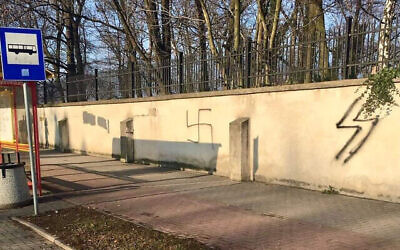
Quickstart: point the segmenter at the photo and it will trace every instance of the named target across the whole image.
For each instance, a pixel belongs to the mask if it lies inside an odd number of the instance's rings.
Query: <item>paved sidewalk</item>
[[[180,171],[149,165],[124,164],[107,158],[45,152],[42,159],[43,167],[42,176],[47,187],[58,193],[56,196],[73,203],[88,205],[140,223],[145,223],[157,229],[196,238],[208,244],[227,249],[376,249],[391,249],[400,248],[400,204],[355,198],[338,195],[328,195],[318,192],[281,186],[258,183],[241,183],[233,182],[226,178],[190,171]]]
[[[15,222],[8,219],[0,219],[0,249],[4,250],[15,249],[19,249],[23,250],[28,249],[61,249],[35,233],[24,227]]]
[[[10,218],[14,216],[28,216],[33,214],[33,206],[31,205],[21,208],[0,210],[0,249],[8,250],[11,249],[19,249],[23,250],[28,249],[60,249],[60,248],[37,234],[26,227],[18,223],[11,220]],[[73,204],[61,200],[47,199],[41,199],[40,208],[42,213],[43,212],[51,210],[55,210],[73,206]]]
[[[62,249],[40,236],[26,227],[18,223],[11,220],[11,217],[20,216],[28,216],[33,215],[33,205],[20,208],[10,209],[4,209],[0,210],[0,250],[19,249],[23,250],[28,249]],[[40,212],[52,211],[74,206],[73,204],[62,200],[51,198],[42,197],[40,200]]]

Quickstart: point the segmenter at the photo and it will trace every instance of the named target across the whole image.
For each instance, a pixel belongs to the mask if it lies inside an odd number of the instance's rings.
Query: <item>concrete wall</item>
[[[44,107],[40,109],[41,142],[55,145],[59,143],[59,130],[57,122],[63,119],[68,118],[69,144],[71,149],[91,153],[110,155],[120,155],[120,121],[133,117],[136,160],[145,159],[156,161],[177,162],[215,171],[217,175],[229,176],[229,123],[240,117],[250,118],[249,133],[250,147],[249,158],[254,180],[298,186],[313,189],[322,190],[331,185],[342,193],[394,201],[400,201],[400,109],[395,108],[390,116],[377,121],[354,121],[362,101],[358,101],[355,92],[362,80],[299,85],[195,94],[190,94],[134,100],[94,102],[89,105],[82,103],[77,103],[72,106],[61,105]],[[359,126],[360,132],[352,139],[357,127],[351,128],[336,128],[343,126]]]

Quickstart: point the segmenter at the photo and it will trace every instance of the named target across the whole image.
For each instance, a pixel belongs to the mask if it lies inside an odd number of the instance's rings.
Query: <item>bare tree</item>
[[[315,49],[314,41],[319,41],[318,47],[319,57],[319,68],[322,69],[320,79],[325,80],[328,76],[328,50],[326,40],[325,23],[324,18],[324,14],[322,6],[322,0],[310,0],[305,3],[306,15],[306,35],[307,47],[305,55],[305,67],[306,71],[304,81],[306,83],[312,82],[313,66],[317,51]]]
[[[379,38],[378,53],[378,59],[379,63],[378,68],[380,69],[388,66],[389,53],[389,49],[391,30],[392,24],[394,17],[395,3],[396,5],[397,0],[386,0],[384,9],[383,16],[381,23]]]

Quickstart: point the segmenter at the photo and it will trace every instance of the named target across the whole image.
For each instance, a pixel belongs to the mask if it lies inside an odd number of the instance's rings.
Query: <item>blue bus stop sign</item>
[[[24,81],[41,81],[46,79],[45,72],[41,30],[37,29],[14,28],[0,27],[0,40],[3,80]]]

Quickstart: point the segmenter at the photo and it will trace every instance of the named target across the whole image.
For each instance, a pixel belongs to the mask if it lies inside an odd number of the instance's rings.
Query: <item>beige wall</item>
[[[357,122],[353,121],[359,109],[360,103],[348,110],[357,97],[355,91],[360,81],[344,82],[339,82],[268,88],[204,94],[174,96],[172,100],[151,98],[129,103],[98,102],[91,105],[60,106],[46,107],[39,110],[42,143],[57,144],[59,139],[57,121],[67,118],[70,133],[69,142],[71,149],[107,155],[116,155],[120,153],[119,139],[120,121],[130,118],[134,120],[135,158],[158,161],[177,162],[215,170],[218,175],[229,176],[229,122],[241,117],[250,117],[250,163],[256,180],[292,185],[321,190],[325,189],[330,185],[347,194],[396,201],[400,201],[400,112],[396,107],[391,115],[381,120],[372,128],[372,121]],[[347,112],[349,116],[344,120],[343,125],[359,125],[362,129],[339,158],[335,158],[339,151],[344,147],[356,130],[355,128],[339,129],[335,126]],[[212,134],[210,126],[202,125],[199,131],[200,139],[199,143],[190,142],[198,140],[198,126],[187,127],[186,112],[189,124],[197,123],[198,109],[211,109],[211,111],[200,111],[200,122],[212,124]],[[362,146],[346,164],[344,160],[349,154],[366,136],[371,129],[371,133]],[[43,126],[47,118],[47,128]]]

